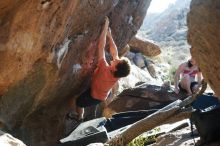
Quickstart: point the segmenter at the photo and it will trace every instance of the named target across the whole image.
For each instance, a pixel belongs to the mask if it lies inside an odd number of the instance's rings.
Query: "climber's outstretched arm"
[[[113,60],[119,59],[118,54],[117,46],[116,45],[114,41],[111,33],[111,29],[109,27],[107,34],[107,36],[109,41],[110,49],[110,53],[113,58]]]
[[[103,29],[99,38],[98,47],[98,60],[99,60],[103,58],[105,59],[105,49],[106,41],[106,37],[108,30],[109,24],[109,20],[107,16],[105,19],[105,23],[103,27]]]

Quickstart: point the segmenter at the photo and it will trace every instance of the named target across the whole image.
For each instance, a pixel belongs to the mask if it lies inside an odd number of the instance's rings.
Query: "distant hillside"
[[[185,45],[183,41],[186,41],[187,30],[186,17],[189,10],[190,0],[177,0],[175,4],[170,5],[164,12],[160,13],[155,13],[147,14],[147,15],[141,28],[139,34],[142,37],[147,38],[160,43],[163,45],[164,44],[174,43],[174,47],[175,46],[175,41],[178,41],[180,44]],[[177,45],[179,46],[179,44],[176,44]],[[182,42],[180,41],[183,40]]]

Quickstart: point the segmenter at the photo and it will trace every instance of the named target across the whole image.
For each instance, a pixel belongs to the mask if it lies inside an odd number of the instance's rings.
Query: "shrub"
[[[160,132],[160,128],[155,128],[151,131],[148,132],[152,133],[156,133],[149,136],[145,136],[143,135],[139,136],[131,141],[127,146],[143,146],[154,143],[155,142],[156,142],[157,133]]]
[[[174,79],[175,73],[177,69],[177,66],[172,66],[169,70],[168,78],[173,86],[174,83]]]

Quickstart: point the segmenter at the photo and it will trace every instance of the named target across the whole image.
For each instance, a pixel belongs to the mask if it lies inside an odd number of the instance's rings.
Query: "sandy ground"
[[[194,146],[200,138],[199,138],[197,133],[195,129],[194,130],[194,140],[193,137],[191,135],[191,130],[190,126],[187,126],[187,127],[171,132],[165,134],[158,137],[156,143],[149,145],[152,146]],[[195,139],[195,143],[194,141]]]

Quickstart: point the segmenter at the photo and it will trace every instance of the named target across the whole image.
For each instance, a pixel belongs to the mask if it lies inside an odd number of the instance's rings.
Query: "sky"
[[[165,10],[169,5],[170,4],[175,3],[176,0],[152,0],[148,10],[148,12],[153,13],[159,13]]]

